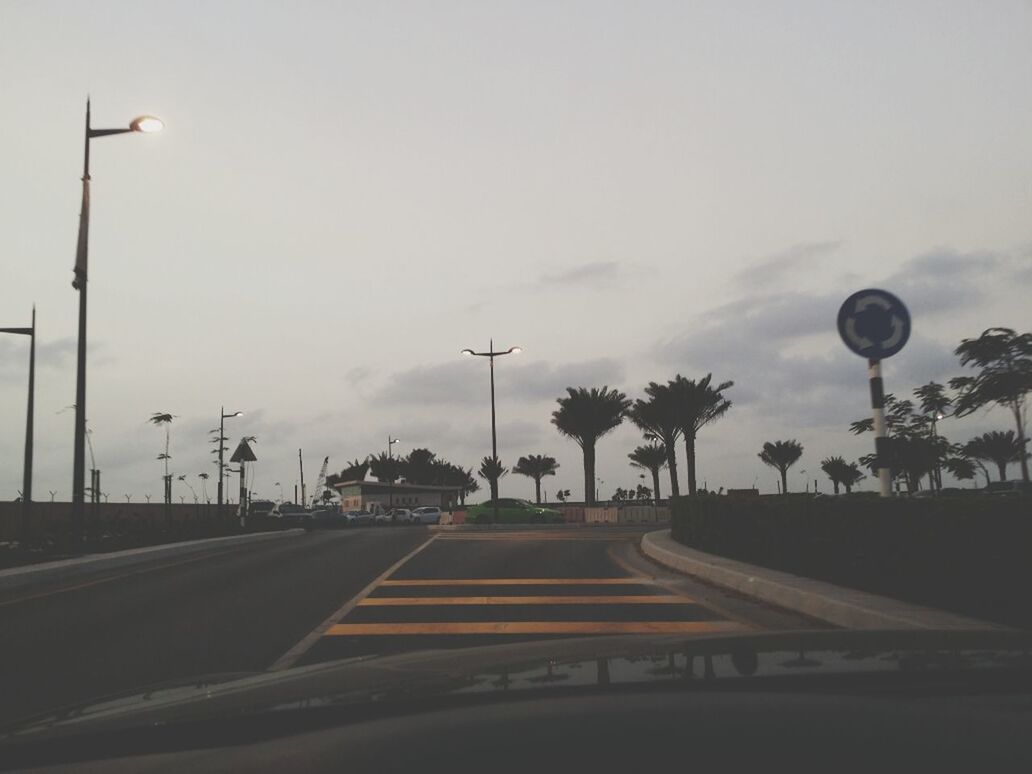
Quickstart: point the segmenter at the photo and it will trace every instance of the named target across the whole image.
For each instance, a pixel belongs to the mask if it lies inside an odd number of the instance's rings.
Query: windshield
[[[228,675],[298,675],[351,659],[420,658],[430,653],[662,636],[687,641],[817,631],[990,631],[1031,627],[1029,394],[1032,390],[1032,101],[1032,32],[1028,4],[713,1],[416,3],[60,3],[44,0],[0,9],[2,208],[0,249],[0,724],[96,699]]]

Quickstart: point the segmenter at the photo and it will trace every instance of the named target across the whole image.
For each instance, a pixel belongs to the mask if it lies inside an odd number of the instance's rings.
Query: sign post
[[[256,461],[256,456],[245,439],[241,439],[240,443],[234,452],[230,461],[234,463],[239,463],[240,484],[239,503],[238,511],[240,518],[240,527],[246,527],[246,519],[249,501],[246,484],[246,463]]]
[[[892,475],[889,458],[887,429],[884,410],[884,390],[881,366],[882,359],[897,354],[908,341],[911,329],[910,315],[904,304],[893,294],[877,289],[865,289],[852,294],[842,305],[838,314],[838,330],[843,341],[852,352],[868,359],[868,372],[875,439],[876,462],[881,496],[888,497],[892,495]]]

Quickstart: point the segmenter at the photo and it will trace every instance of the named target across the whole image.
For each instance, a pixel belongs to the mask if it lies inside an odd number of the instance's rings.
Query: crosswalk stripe
[[[631,604],[695,604],[695,599],[678,595],[630,595],[592,596],[475,596],[453,597],[368,597],[359,602],[357,606],[427,606],[450,605],[581,605],[604,604],[608,605]]]
[[[611,621],[585,622],[448,622],[337,624],[330,627],[326,632],[327,636],[421,635],[526,634],[636,634],[659,633],[686,634],[740,632],[749,631],[750,627],[731,621],[641,621],[633,622]]]
[[[382,587],[401,586],[494,586],[517,585],[655,585],[651,579],[640,577],[620,577],[591,579],[583,578],[496,578],[490,579],[484,578],[462,579],[458,578],[438,579],[386,579],[378,585]]]

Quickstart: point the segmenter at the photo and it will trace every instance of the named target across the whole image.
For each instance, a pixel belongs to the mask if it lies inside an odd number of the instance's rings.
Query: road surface
[[[0,723],[111,694],[204,675],[284,669],[338,658],[529,639],[643,632],[697,633],[812,628],[813,623],[673,574],[644,559],[635,548],[644,529],[583,527],[498,530],[432,530],[425,527],[377,527],[283,536],[277,539],[208,550],[179,559],[157,560],[125,569],[0,594]]]

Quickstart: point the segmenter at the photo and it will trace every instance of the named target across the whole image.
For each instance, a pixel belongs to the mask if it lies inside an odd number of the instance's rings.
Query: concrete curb
[[[144,547],[18,567],[0,571],[0,590],[8,590],[54,580],[66,580],[99,571],[125,567],[167,557],[186,555],[211,548],[227,547],[244,543],[259,542],[276,538],[304,534],[304,529],[285,530],[236,535]]]
[[[583,529],[596,530],[617,530],[629,528],[649,528],[657,526],[655,523],[645,524],[628,523],[624,524],[612,523],[598,523],[573,522],[558,524],[455,524],[426,525],[430,531],[516,531],[539,530]]]
[[[669,568],[736,591],[764,602],[845,628],[862,629],[1006,630],[1008,627],[833,585],[701,552],[675,542],[669,529],[648,533],[642,537],[641,548],[646,556]]]

